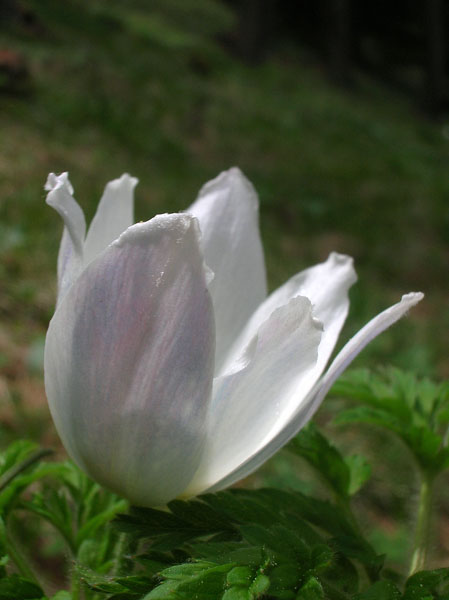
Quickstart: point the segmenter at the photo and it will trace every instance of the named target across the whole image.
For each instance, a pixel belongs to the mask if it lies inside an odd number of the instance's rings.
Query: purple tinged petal
[[[52,415],[63,442],[73,459],[97,481],[140,505],[161,505],[174,497],[186,487],[198,465],[205,440],[213,370],[214,340],[213,310],[206,283],[195,220],[185,215],[161,215],[148,222],[132,226],[86,268],[58,306],[47,333],[45,360],[46,390]]]

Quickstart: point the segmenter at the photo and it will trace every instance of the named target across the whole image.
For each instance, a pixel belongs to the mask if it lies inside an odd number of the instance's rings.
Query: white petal
[[[257,195],[252,185],[237,168],[232,168],[206,184],[201,190],[197,200],[186,212],[198,218],[202,235],[202,247],[206,263],[216,275],[209,286],[215,311],[217,337],[216,358],[216,373],[218,372],[231,345],[253,312],[266,296],[266,279],[264,261],[258,223],[258,202]]]
[[[323,370],[333,350],[347,315],[349,307],[348,290],[356,280],[356,276],[353,266],[353,259],[347,256],[332,252],[326,261],[298,273],[271,294],[257,309],[236,341],[228,355],[222,371],[234,370],[233,364],[256,333],[261,324],[266,320],[275,309],[286,304],[290,299],[299,295],[309,298],[312,304],[314,316],[323,323],[323,332],[322,341],[319,348],[319,356],[316,368],[318,377]]]
[[[306,399],[298,408],[294,415],[282,430],[260,450],[255,453],[232,472],[229,471],[227,475],[206,491],[216,491],[232,484],[247,476],[254,471],[270,458],[281,448],[311,419],[334,382],[339,376],[369,342],[407,313],[409,309],[419,302],[423,297],[423,293],[411,293],[403,296],[401,301],[382,312],[365,325],[343,348],[336,357],[326,373],[311,391]]]
[[[64,229],[58,256],[58,302],[82,269],[83,255],[83,248],[86,226],[83,211],[73,197],[73,188],[68,178],[68,173],[63,173],[58,176],[50,172],[45,187],[48,192],[46,202],[57,211],[64,221]]]
[[[64,444],[74,460],[96,480],[140,505],[157,505],[166,503],[184,489],[196,470],[204,444],[213,372],[214,338],[213,310],[206,284],[196,222],[188,215],[161,215],[148,222],[132,226],[83,271],[57,308],[47,334],[45,357],[45,374],[47,397],[56,426]]]
[[[134,197],[134,189],[138,181],[136,178],[132,177],[127,174],[123,174],[120,178],[109,182],[106,186],[95,215],[90,226],[86,237],[84,249],[84,262],[86,266],[89,263],[106,248],[109,244],[115,240],[130,226],[134,223],[133,209]]]
[[[194,479],[185,493],[193,495],[208,488],[244,463],[248,457],[259,451],[273,436],[275,431],[289,420],[316,381],[314,373],[318,347],[321,335],[321,324],[313,319],[309,300],[303,297],[296,297],[284,306],[275,310],[259,330],[258,335],[250,345],[244,358],[246,366],[236,373],[218,378],[214,381],[214,392],[211,415],[210,430],[202,461]]]

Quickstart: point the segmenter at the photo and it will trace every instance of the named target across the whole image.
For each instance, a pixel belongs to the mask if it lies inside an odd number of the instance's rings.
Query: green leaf
[[[96,531],[107,523],[113,520],[114,517],[121,512],[126,510],[128,506],[128,502],[124,500],[118,500],[105,510],[96,514],[85,523],[82,526],[77,533],[75,541],[76,546],[79,547],[83,541],[95,534]]]
[[[263,527],[255,524],[241,525],[241,531],[245,540],[251,544],[262,546],[272,551],[277,561],[281,558],[296,561],[305,561],[310,559],[310,553],[305,542],[295,532],[280,525],[276,525],[270,528]]]
[[[52,524],[62,535],[72,552],[76,553],[77,547],[74,538],[74,528],[72,508],[63,489],[58,490],[47,489],[44,497],[43,493],[35,493],[30,502],[24,502],[23,505],[26,509],[42,517]]]
[[[210,563],[193,563],[191,564],[186,564],[164,570],[161,574],[162,577],[169,580],[156,588],[145,596],[144,600],[159,600],[173,598],[181,600],[209,600],[212,598],[219,598],[225,589],[227,573],[235,566],[227,564],[218,566]]]
[[[0,475],[4,475],[11,468],[27,459],[38,447],[35,443],[28,440],[17,440],[8,446],[6,450],[0,454]]]
[[[353,600],[400,600],[402,596],[399,590],[392,582],[388,581],[378,581],[371,586],[363,593],[356,596]]]
[[[445,586],[444,593],[448,594],[449,592],[447,585],[449,581],[449,568],[443,568],[432,570],[419,572],[410,577],[406,582],[403,600],[440,600],[443,586]]]
[[[357,560],[366,567],[371,577],[377,578],[380,571],[384,564],[385,556],[377,554],[367,541],[363,537],[345,536],[336,536],[332,541],[338,550],[346,557]]]
[[[42,598],[44,595],[40,587],[34,583],[16,574],[14,574],[0,580],[0,600],[34,600]]]
[[[404,423],[385,409],[369,406],[357,406],[357,407],[345,410],[339,413],[335,419],[335,423],[341,425],[345,424],[362,423],[371,424],[385,428],[401,436],[405,431]]]
[[[339,451],[321,434],[313,423],[310,423],[288,444],[287,449],[306,460],[318,471],[334,492],[340,496],[346,497],[349,493],[350,481],[350,472],[348,466]]]
[[[253,600],[253,596],[249,592],[248,588],[235,586],[237,587],[232,587],[226,590],[222,596],[221,595],[221,600]]]
[[[249,567],[239,566],[241,567],[236,567],[229,571],[227,575],[226,581],[229,586],[244,586],[248,587],[252,579],[253,574],[251,569]]]
[[[238,565],[246,565],[252,567],[259,565],[262,561],[262,547],[249,545],[245,542],[201,542],[191,546],[192,557],[200,559],[206,559],[222,563],[235,563]]]
[[[132,507],[128,515],[118,515],[114,521],[115,526],[120,530],[128,533],[135,538],[152,538],[152,549],[162,551],[169,550],[181,546],[186,542],[206,535],[225,532],[232,535],[235,531],[231,523],[212,507],[204,503],[202,496],[201,500],[197,500],[185,502],[181,501],[172,501],[168,506],[172,512],[161,511],[156,509]]]
[[[392,388],[389,378],[391,371],[387,371],[378,375],[366,369],[356,370],[347,371],[342,377],[340,377],[332,388],[332,393],[341,397],[355,400],[362,404],[376,408],[383,409],[393,417],[405,423],[412,422],[413,415],[409,405],[402,395],[397,395]]]
[[[371,465],[367,462],[366,458],[359,454],[354,455],[348,456],[344,459],[348,467],[350,474],[350,482],[348,492],[350,496],[351,496],[358,492],[363,485],[371,478]]]
[[[261,595],[268,591],[270,587],[270,580],[265,574],[259,573],[254,579],[249,588],[250,596],[258,598]]]
[[[387,429],[395,434],[408,446],[418,463],[426,469],[436,473],[441,469],[446,457],[439,454],[442,443],[442,438],[429,429],[424,426],[418,426],[401,422],[385,410],[364,406],[355,407],[344,411],[337,416],[335,420],[337,424],[344,424],[363,423],[378,426]]]
[[[312,575],[300,589],[296,597],[296,600],[324,600],[325,597],[323,588],[319,580]]]
[[[419,379],[412,373],[390,368],[378,374],[373,374],[366,371],[348,373],[333,387],[335,393],[358,401],[361,405],[342,412],[336,417],[336,423],[365,423],[382,427],[394,433],[406,444],[421,468],[431,475],[436,475],[441,471],[449,467],[449,454],[443,443],[449,411],[449,383],[436,384],[427,379]]]
[[[53,596],[52,596],[50,600],[72,600],[72,596],[70,592],[64,590],[58,592]]]
[[[301,567],[298,563],[293,562],[291,563],[284,563],[274,567],[269,574],[271,584],[270,589],[271,593],[276,597],[287,590],[294,590],[296,587],[303,573]],[[291,592],[292,599],[294,596],[293,592]]]
[[[148,592],[155,587],[155,582],[152,577],[147,574],[131,575],[123,577],[115,577],[102,575],[92,570],[79,565],[77,570],[82,580],[92,591],[112,594],[131,594],[140,596]]]

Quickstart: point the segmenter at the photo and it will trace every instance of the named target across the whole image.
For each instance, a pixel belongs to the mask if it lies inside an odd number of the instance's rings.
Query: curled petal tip
[[[336,252],[330,252],[328,259],[328,263],[334,268],[338,270],[340,268],[350,273],[349,280],[351,285],[357,281],[357,275],[354,269],[354,260],[351,256],[344,254]]]
[[[353,265],[354,261],[352,257],[348,255],[336,252],[331,252],[329,255],[329,259],[332,263],[337,264],[345,265],[348,264]]]
[[[411,293],[404,294],[402,297],[401,301],[411,303],[409,304],[414,305],[421,301],[424,297],[424,293],[420,292],[409,292]]]
[[[68,177],[68,172],[64,172],[57,176],[55,173],[49,173],[47,180],[44,186],[44,189],[49,192],[55,191],[64,187],[66,188],[69,194],[73,194],[74,191]]]

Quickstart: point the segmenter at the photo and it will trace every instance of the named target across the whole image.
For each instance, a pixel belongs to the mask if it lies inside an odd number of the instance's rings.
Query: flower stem
[[[73,565],[71,573],[70,584],[70,591],[72,600],[80,600],[81,596],[81,586],[80,577],[75,564]]]
[[[431,519],[432,491],[433,483],[433,477],[423,472],[421,481],[415,534],[414,539],[412,555],[409,572],[409,576],[425,568],[426,564],[428,550]]]
[[[127,537],[125,533],[120,533],[116,546],[114,554],[114,562],[112,572],[111,574],[116,576],[120,575],[123,564],[127,560],[124,556],[127,545]]]

